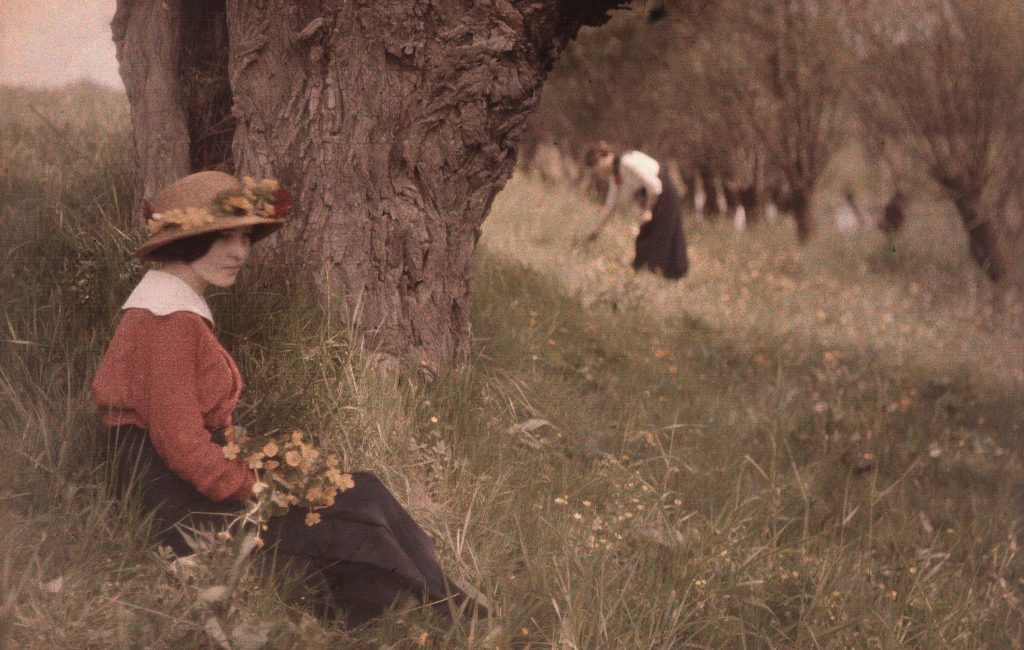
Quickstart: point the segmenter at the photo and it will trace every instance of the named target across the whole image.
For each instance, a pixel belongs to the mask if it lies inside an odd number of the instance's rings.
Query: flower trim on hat
[[[148,200],[143,205],[143,213],[146,220],[146,228],[151,236],[155,236],[166,228],[176,227],[185,232],[199,229],[214,223],[217,217],[241,217],[252,216],[270,219],[281,219],[291,210],[290,198],[274,179],[266,179],[257,181],[246,175],[242,180],[242,190],[226,190],[218,193],[210,207],[190,207],[169,210],[162,213],[153,212]]]
[[[185,232],[191,231],[214,222],[214,216],[205,208],[190,207],[183,209],[176,209],[161,213],[152,213],[146,225],[149,234],[154,236],[166,228],[176,226]]]

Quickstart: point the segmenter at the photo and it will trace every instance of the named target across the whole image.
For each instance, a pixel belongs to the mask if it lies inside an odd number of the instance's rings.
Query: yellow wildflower
[[[294,450],[290,450],[285,453],[284,459],[286,463],[290,466],[294,467],[298,467],[302,461],[302,458],[299,452]]]
[[[269,457],[274,456],[279,452],[278,446],[273,442],[266,444],[262,449],[263,454]]]
[[[298,445],[302,443],[303,433],[297,430],[291,431],[291,444]]]
[[[327,455],[325,461],[328,467],[337,467],[340,463],[340,459],[337,454],[332,452]]]
[[[308,501],[313,502],[317,501],[323,497],[323,491],[318,487],[311,487],[306,493],[305,497]]]
[[[259,469],[263,468],[263,463],[260,455],[254,453],[247,458],[246,461],[247,464],[250,469]]]
[[[223,453],[226,459],[231,460],[235,459],[241,450],[240,446],[233,442],[223,447]]]
[[[326,507],[334,506],[336,498],[337,490],[333,488],[329,488],[324,490],[324,496],[322,501],[322,505]]]
[[[321,517],[319,513],[310,512],[306,514],[305,520],[305,524],[310,527],[316,525],[321,521]]]
[[[275,460],[269,460],[264,463],[265,469],[270,470],[275,469],[280,466],[279,462]]]
[[[354,488],[355,486],[354,480],[351,474],[347,473],[341,475],[340,481],[336,483],[337,487],[341,490],[346,490]]]

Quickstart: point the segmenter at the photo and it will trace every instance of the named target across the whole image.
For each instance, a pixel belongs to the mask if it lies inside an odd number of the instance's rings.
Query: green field
[[[236,420],[253,431],[293,425],[317,433],[354,468],[376,471],[436,540],[439,558],[450,574],[486,593],[502,625],[446,628],[420,611],[401,611],[350,635],[307,614],[287,584],[272,585],[245,574],[229,600],[205,604],[199,595],[234,576],[230,546],[203,554],[191,580],[174,575],[132,506],[111,500],[91,452],[96,424],[87,389],[124,297],[143,270],[128,256],[137,235],[119,230],[131,203],[131,162],[125,100],[86,85],[50,92],[0,89],[0,196],[0,328],[0,517],[0,644],[10,648],[219,647],[218,629],[232,648],[385,647],[742,648],[1020,648],[1024,642],[1021,557],[1024,401],[1024,308],[1014,293],[988,286],[971,264],[958,226],[939,205],[914,210],[906,233],[891,241],[874,232],[840,234],[827,227],[800,249],[787,222],[737,233],[729,225],[687,222],[692,272],[679,284],[631,272],[631,225],[615,221],[596,244],[580,244],[599,207],[522,174],[511,179],[484,226],[476,278],[471,362],[428,383],[416,375],[380,376],[356,334],[321,310],[289,276],[253,267],[234,291],[211,298],[222,338],[238,360],[247,384]]]

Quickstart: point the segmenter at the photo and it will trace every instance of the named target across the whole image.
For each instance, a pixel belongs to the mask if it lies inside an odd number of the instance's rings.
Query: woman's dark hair
[[[148,258],[153,261],[162,262],[182,262],[191,263],[201,258],[207,254],[218,237],[222,235],[222,232],[217,231],[188,237],[173,241],[150,252]]]
[[[588,167],[592,167],[596,165],[599,159],[606,155],[615,153],[610,144],[604,141],[599,141],[591,144],[585,151],[584,156],[584,164]]]

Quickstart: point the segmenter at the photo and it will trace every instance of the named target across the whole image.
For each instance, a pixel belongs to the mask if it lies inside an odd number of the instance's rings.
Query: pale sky
[[[0,84],[12,84],[36,86],[52,86],[87,78],[110,87],[122,88],[109,26],[117,0],[0,0]]]

